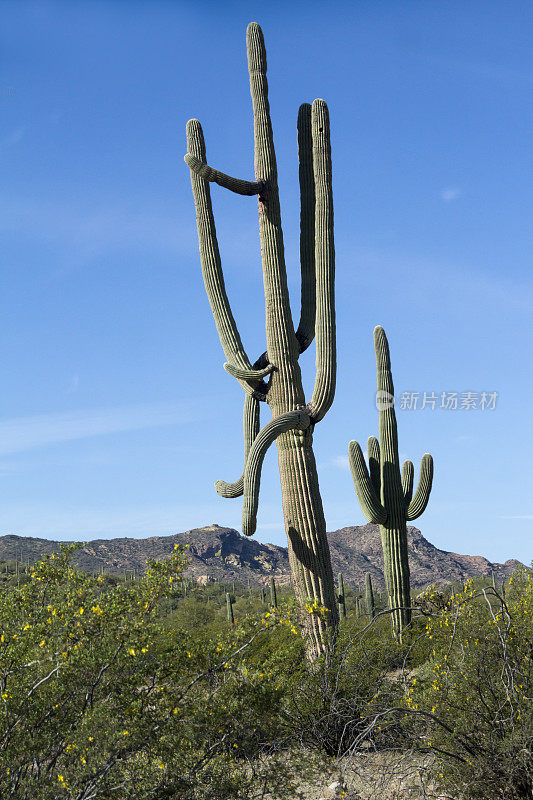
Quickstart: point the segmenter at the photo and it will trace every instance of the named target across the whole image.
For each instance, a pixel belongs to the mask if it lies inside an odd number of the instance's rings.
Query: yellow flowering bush
[[[428,617],[425,631],[430,653],[427,662],[406,683],[405,701],[412,730],[418,748],[434,753],[434,779],[442,789],[461,788],[464,797],[509,799],[531,797],[533,786],[533,580],[531,571],[520,571],[512,577],[505,591],[476,587],[471,580],[452,597],[441,613]]]

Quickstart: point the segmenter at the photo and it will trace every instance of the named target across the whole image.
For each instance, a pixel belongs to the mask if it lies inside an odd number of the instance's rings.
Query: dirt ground
[[[294,796],[306,800],[460,800],[459,795],[453,798],[436,793],[427,778],[425,757],[402,753],[361,753],[342,761],[321,772],[322,777],[320,781],[302,781],[297,784]],[[264,800],[289,800],[286,794],[283,798],[270,796]]]

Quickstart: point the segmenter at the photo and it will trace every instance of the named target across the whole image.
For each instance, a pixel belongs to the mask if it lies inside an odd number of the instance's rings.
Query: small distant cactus
[[[373,619],[375,616],[375,603],[372,583],[371,574],[366,572],[365,579],[365,599],[366,613]]]
[[[431,490],[433,475],[433,459],[427,452],[422,458],[418,487],[413,497],[414,468],[412,462],[406,460],[400,473],[396,417],[394,409],[394,391],[388,342],[383,327],[377,326],[374,330],[374,340],[377,370],[377,402],[379,410],[379,441],[374,437],[368,438],[368,469],[359,443],[353,440],[349,444],[349,460],[358,499],[364,514],[369,521],[380,525],[384,562],[384,568],[389,607],[392,611],[392,625],[394,633],[401,637],[402,629],[411,623],[411,604],[406,522],[417,519],[426,508]]]
[[[338,573],[338,600],[339,618],[343,620],[346,616],[346,612],[345,591],[344,586],[343,577],[342,573]]]
[[[226,594],[226,609],[227,619],[230,624],[234,624],[235,619],[234,621],[233,603],[231,594],[228,591]]]
[[[271,607],[273,608],[277,608],[277,594],[275,581],[274,577],[270,577],[270,593]]]

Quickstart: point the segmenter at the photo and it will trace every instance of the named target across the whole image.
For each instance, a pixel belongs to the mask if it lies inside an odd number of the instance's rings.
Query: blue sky
[[[337,267],[338,383],[335,405],[315,432],[315,449],[328,529],[363,522],[347,466],[347,441],[377,433],[372,328],[382,323],[389,337],[397,392],[499,392],[495,410],[397,410],[401,454],[418,464],[426,449],[435,456],[436,474],[430,506],[418,523],[425,536],[443,550],[532,561],[533,502],[529,466],[533,444],[530,408],[532,395],[533,121],[533,5],[523,2],[304,2],[8,2],[2,4],[0,235],[2,239],[0,461],[0,532],[60,539],[163,535],[215,522],[240,528],[241,500],[221,500],[212,489],[215,479],[235,480],[242,468],[242,390],[222,368],[223,358],[202,283],[188,170],[183,162],[186,120],[197,116],[204,126],[210,163],[242,178],[253,174],[253,135],[245,50],[245,25],[254,18],[263,26],[268,51],[270,96],[277,151],[289,281],[297,315],[299,207],[295,127],[298,104],[321,96],[329,103],[332,129]],[[218,233],[229,294],[247,350],[253,358],[264,349],[263,301],[255,200],[227,194],[216,186],[213,193]],[[285,543],[275,450],[265,459],[257,538]],[[301,359],[307,385],[312,388],[315,359],[311,348]]]

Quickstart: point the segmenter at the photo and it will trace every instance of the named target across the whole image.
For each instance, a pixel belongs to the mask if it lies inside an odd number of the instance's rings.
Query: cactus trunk
[[[191,120],[187,127],[188,152],[185,159],[191,170],[191,179],[195,201],[204,281],[226,359],[225,369],[238,380],[246,394],[243,416],[245,464],[242,476],[232,484],[217,480],[215,487],[223,497],[243,496],[243,534],[252,535],[256,528],[261,468],[266,451],[273,442],[277,443],[284,518],[293,586],[301,608],[302,623],[309,636],[309,653],[314,656],[326,650],[337,625],[338,617],[328,542],[312,444],[314,425],[324,417],[333,402],[336,372],[333,219],[329,118],[326,104],[321,99],[301,106],[297,123],[300,169],[301,211],[300,253],[301,257],[301,318],[295,331],[289,302],[274,145],[269,106],[266,72],[266,54],[261,27],[252,22],[247,29],[247,51],[254,119],[255,181],[237,180],[207,165],[202,131],[198,120]],[[242,195],[258,195],[259,230],[265,299],[266,351],[252,364],[245,353],[225,290],[208,184],[214,182]],[[311,401],[306,404],[298,358],[315,337],[317,371]],[[273,419],[259,430],[259,401],[267,402]]]

